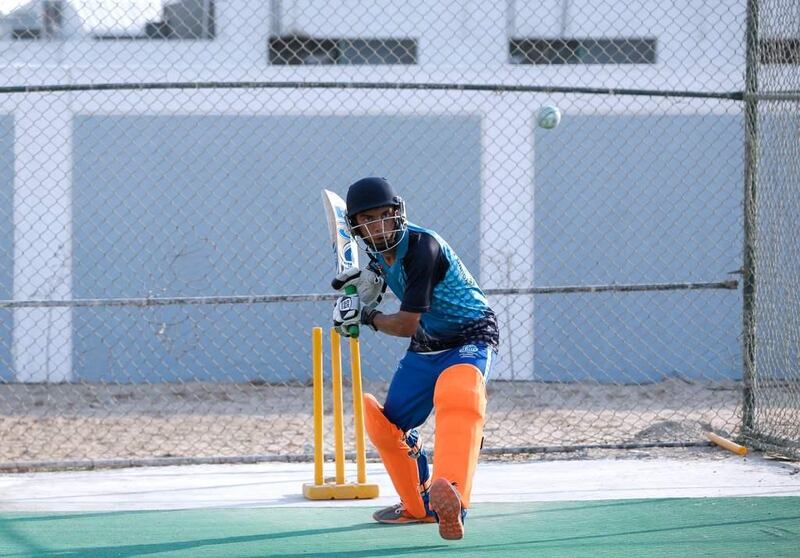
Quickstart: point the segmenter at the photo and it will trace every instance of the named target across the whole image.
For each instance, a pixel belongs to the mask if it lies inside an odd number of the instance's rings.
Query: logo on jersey
[[[462,358],[476,358],[479,348],[475,345],[469,344],[462,346],[459,350],[459,356]]]
[[[475,284],[475,280],[466,268],[460,258],[456,259],[457,265],[457,274],[467,285],[472,286]]]

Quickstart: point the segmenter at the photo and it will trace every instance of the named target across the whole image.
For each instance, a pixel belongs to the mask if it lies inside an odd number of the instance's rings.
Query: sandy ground
[[[145,385],[83,384],[0,384],[0,466],[18,462],[39,461],[266,455],[306,459],[313,453],[311,388],[304,385],[190,383]],[[489,411],[485,429],[486,447],[493,451],[536,446],[554,447],[601,444],[646,444],[656,442],[705,442],[704,432],[711,429],[728,436],[736,436],[741,420],[741,385],[735,381],[705,384],[674,380],[644,385],[606,385],[587,383],[492,382],[489,387]],[[366,384],[364,389],[382,398],[386,384]],[[346,418],[347,450],[353,449],[349,414]],[[332,440],[330,409],[326,408],[327,441]],[[430,441],[433,419],[422,428],[423,435]],[[345,389],[345,409],[351,409],[349,389]]]

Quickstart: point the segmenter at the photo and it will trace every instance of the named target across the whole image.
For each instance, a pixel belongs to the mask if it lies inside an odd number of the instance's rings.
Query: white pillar
[[[13,294],[15,300],[40,299],[69,299],[72,291],[71,201],[72,183],[72,117],[67,94],[55,95],[32,94],[22,97],[15,113],[15,167],[13,212],[14,234],[14,281]],[[23,382],[54,382],[69,381],[72,377],[72,316],[70,308],[16,308],[14,312],[13,355],[16,380]]]
[[[533,141],[532,118],[528,104],[506,96],[497,96],[484,114],[482,122],[481,264],[481,286],[486,289],[497,288],[525,288],[533,285],[534,196]],[[534,303],[531,295],[502,295],[489,298],[500,320],[501,354],[491,377],[498,379],[526,380],[533,378],[534,336]]]

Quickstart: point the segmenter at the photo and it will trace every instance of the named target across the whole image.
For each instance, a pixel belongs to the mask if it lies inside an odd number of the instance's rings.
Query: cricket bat
[[[334,192],[324,189],[322,193],[323,203],[325,209],[331,245],[335,258],[335,268],[337,274],[349,268],[358,266],[358,247],[356,242],[350,235],[346,220],[346,205],[343,199]],[[359,325],[352,325],[349,330],[351,337],[357,338],[359,334]],[[356,294],[358,290],[353,286],[348,286],[344,292],[349,295]]]

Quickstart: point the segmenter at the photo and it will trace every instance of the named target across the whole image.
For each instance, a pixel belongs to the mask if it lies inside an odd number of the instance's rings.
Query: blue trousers
[[[388,420],[406,433],[406,441],[417,461],[420,484],[425,486],[430,476],[427,454],[423,451],[416,428],[424,423],[432,411],[435,386],[440,374],[449,367],[458,364],[470,364],[476,367],[488,382],[496,351],[485,344],[469,344],[460,347],[432,354],[422,354],[409,351],[399,363],[391,382],[384,406],[384,413]],[[423,497],[427,508],[427,491]]]
[[[407,432],[423,424],[433,410],[433,398],[436,382],[443,371],[449,367],[458,364],[469,364],[477,367],[487,382],[490,375],[492,363],[497,353],[490,347],[484,344],[469,344],[460,347],[432,354],[421,354],[408,351],[400,361],[392,379],[384,406],[384,413],[389,420],[402,430]]]

